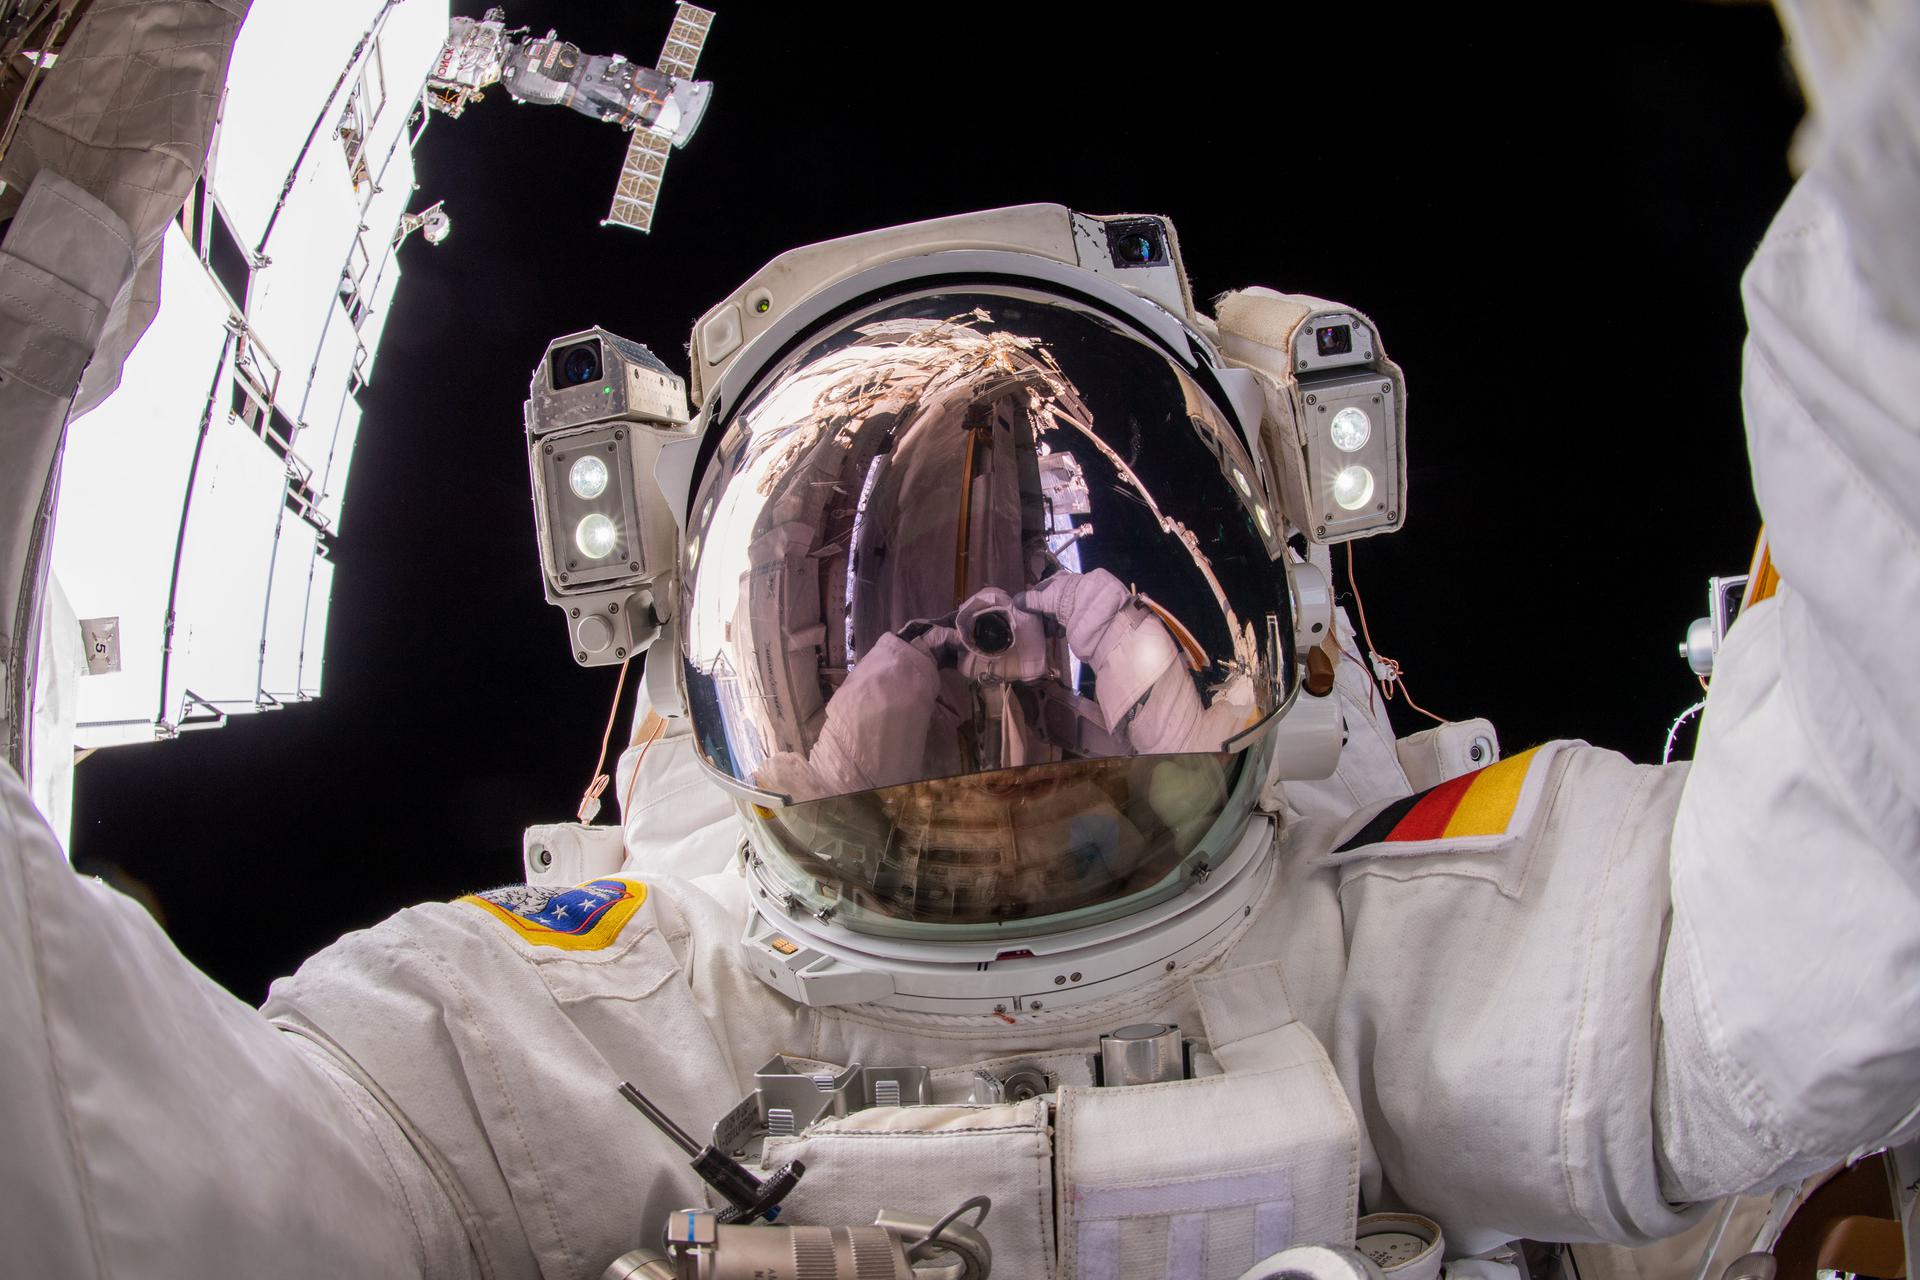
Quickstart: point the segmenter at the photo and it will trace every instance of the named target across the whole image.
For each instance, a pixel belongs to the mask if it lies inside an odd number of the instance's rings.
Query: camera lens
[[[1154,265],[1166,261],[1166,250],[1159,227],[1153,223],[1136,222],[1108,227],[1107,233],[1110,255],[1115,266],[1124,267],[1142,267]]]
[[[603,367],[598,339],[592,339],[554,351],[552,361],[553,380],[557,389],[589,384],[603,380]]]
[[[1315,335],[1318,354],[1323,357],[1347,354],[1352,351],[1352,329],[1350,325],[1341,324],[1321,327],[1315,330]]]
[[[974,646],[980,653],[995,654],[1003,652],[1011,646],[1013,637],[1009,618],[1003,613],[996,611],[979,614],[974,620],[972,626],[972,638]]]

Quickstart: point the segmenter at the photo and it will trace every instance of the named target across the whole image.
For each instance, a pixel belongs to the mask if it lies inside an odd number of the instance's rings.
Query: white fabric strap
[[[1259,1203],[1255,1209],[1255,1255],[1264,1257],[1285,1248],[1292,1237],[1292,1204],[1290,1200]]]
[[[1120,1274],[1119,1251],[1119,1220],[1102,1220],[1081,1224],[1077,1240],[1078,1266],[1080,1274],[1088,1276],[1116,1276]]]
[[[1082,1219],[1077,1234],[1077,1270],[1082,1277],[1163,1275],[1166,1280],[1187,1280],[1208,1275],[1214,1213],[1248,1209],[1246,1194],[1274,1194],[1277,1198],[1252,1203],[1252,1253],[1261,1258],[1286,1247],[1291,1233],[1292,1201],[1283,1177],[1255,1175],[1251,1179],[1231,1177],[1185,1184],[1175,1189],[1156,1187],[1129,1188],[1120,1193],[1097,1193],[1082,1203],[1113,1212],[1114,1216]],[[1156,1267],[1151,1258],[1122,1257],[1122,1223],[1167,1215],[1164,1267]],[[1176,1203],[1161,1198],[1160,1193],[1173,1189]],[[1227,1259],[1226,1271],[1238,1272],[1238,1263]]]
[[[1082,1192],[1075,1198],[1082,1218],[1089,1220],[1132,1218],[1149,1215],[1189,1215],[1256,1204],[1286,1204],[1291,1198],[1285,1171],[1270,1171],[1202,1178],[1171,1184],[1161,1183],[1119,1187]]]
[[[1167,1280],[1175,1280],[1179,1277],[1205,1275],[1207,1252],[1207,1216],[1203,1213],[1176,1214],[1168,1224],[1168,1254],[1166,1270]]]
[[[1201,1211],[1174,1212],[1167,1224],[1165,1280],[1183,1280],[1208,1274],[1208,1213]],[[1083,1221],[1078,1235],[1078,1267],[1083,1276],[1118,1276],[1123,1270],[1119,1254],[1120,1219]],[[1292,1205],[1289,1197],[1255,1203],[1253,1233],[1255,1257],[1265,1257],[1286,1247],[1291,1234]],[[1213,1208],[1238,1208],[1243,1203],[1237,1199],[1214,1204]],[[1216,1181],[1235,1183],[1238,1179],[1225,1179]],[[1145,1211],[1153,1211],[1150,1202]]]

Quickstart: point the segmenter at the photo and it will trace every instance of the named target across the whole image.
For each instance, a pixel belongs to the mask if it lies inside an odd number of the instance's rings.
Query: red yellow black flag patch
[[[1545,787],[1551,759],[1565,743],[1554,743],[1531,749],[1497,763],[1386,804],[1360,823],[1321,862],[1339,862],[1365,850],[1370,856],[1388,856],[1446,849],[1465,851],[1494,847],[1522,835],[1530,826]]]

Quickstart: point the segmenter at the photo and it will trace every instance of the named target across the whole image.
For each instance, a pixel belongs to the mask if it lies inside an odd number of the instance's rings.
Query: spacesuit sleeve
[[[25,1276],[151,1276],[412,1277],[469,1275],[465,1236],[394,1124],[358,1085],[192,967],[138,904],[72,871],[13,771],[0,767],[0,1080],[0,1141],[0,1229],[9,1273]]]
[[[1744,364],[1744,403],[1755,487],[1783,589],[1742,614],[1718,657],[1692,769],[1675,823],[1671,861],[1672,920],[1659,994],[1662,1031],[1655,1099],[1666,1195],[1687,1201],[1780,1184],[1920,1130],[1920,670],[1920,245],[1920,85],[1910,72],[1920,53],[1920,7],[1908,6],[1904,32],[1879,69],[1879,82],[1833,118],[1829,139],[1767,234],[1742,284],[1751,328]]]

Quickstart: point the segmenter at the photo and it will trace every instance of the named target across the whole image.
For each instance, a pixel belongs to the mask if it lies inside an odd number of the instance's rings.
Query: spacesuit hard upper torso
[[[586,1274],[651,1237],[670,1210],[706,1201],[683,1157],[614,1091],[622,1080],[636,1082],[685,1128],[699,1134],[753,1086],[753,1072],[776,1053],[802,1064],[933,1068],[930,1103],[918,1108],[870,1108],[769,1145],[768,1166],[802,1158],[809,1172],[789,1200],[789,1221],[868,1221],[881,1207],[937,1214],[972,1194],[994,1199],[987,1230],[999,1275],[1232,1275],[1286,1243],[1349,1236],[1363,1187],[1370,1209],[1398,1204],[1437,1216],[1459,1248],[1487,1248],[1524,1233],[1652,1239],[1685,1225],[1662,1201],[1644,1156],[1650,1146],[1649,1080],[1621,1076],[1621,1063],[1652,1061],[1650,1014],[1664,901],[1666,834],[1685,770],[1640,768],[1580,744],[1550,744],[1489,771],[1505,801],[1449,840],[1390,838],[1400,805],[1339,821],[1279,813],[1270,878],[1227,939],[1205,956],[1113,997],[1016,1015],[926,1016],[865,1005],[838,1009],[801,1008],[749,973],[739,942],[747,883],[728,870],[690,880],[738,843],[729,803],[713,788],[688,787],[682,738],[648,761],[628,829],[645,829],[648,811],[671,808],[674,839],[666,850],[640,841],[621,874],[631,896],[581,947],[575,935],[543,934],[512,891],[404,912],[367,933],[350,935],[277,985],[265,1009],[281,1028],[306,1037],[383,1093],[383,1103],[447,1161],[478,1257],[496,1274]],[[1099,1035],[1126,1023],[1177,1022],[1198,1049],[1195,1080],[1127,1089],[1093,1089],[1087,1061]],[[1066,1088],[1047,1100],[977,1103],[976,1074],[1035,1068]],[[1604,891],[1615,908],[1599,922],[1585,909]],[[1648,1168],[1637,1185],[1606,1173],[1632,1164]],[[432,1255],[460,1253],[459,1235],[431,1243]],[[1478,1171],[1470,1185],[1448,1171],[1465,1159]],[[1584,1008],[1569,1037],[1563,1015],[1569,1004]]]

